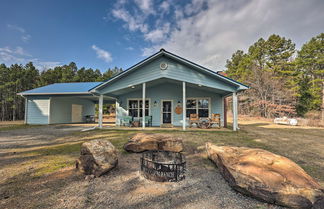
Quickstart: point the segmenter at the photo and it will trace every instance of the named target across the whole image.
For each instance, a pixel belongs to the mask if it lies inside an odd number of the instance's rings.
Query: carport
[[[90,93],[88,90],[100,84],[100,82],[84,82],[80,83],[57,83],[42,87],[19,93],[19,94],[25,98],[25,124],[51,124],[74,123],[82,123],[86,122],[86,116],[95,116],[95,105],[99,103],[99,96]],[[107,104],[115,104],[115,99],[106,96],[102,98],[102,103]]]

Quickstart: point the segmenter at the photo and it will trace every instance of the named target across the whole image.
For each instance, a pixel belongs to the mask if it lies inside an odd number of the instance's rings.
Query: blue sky
[[[77,63],[78,67],[97,68],[103,71],[110,67],[118,66],[125,69],[162,48],[168,50],[214,70],[223,70],[226,62],[233,52],[239,49],[245,50],[260,37],[266,38],[271,34],[275,33],[291,39],[295,42],[298,48],[312,37],[324,31],[324,0],[265,0],[261,1],[255,0],[192,0],[188,1],[172,0],[137,0],[131,1],[121,0],[117,1],[101,0],[57,0],[53,1],[47,0],[0,0],[0,62],[5,64],[33,62],[41,69],[69,63],[73,61]]]

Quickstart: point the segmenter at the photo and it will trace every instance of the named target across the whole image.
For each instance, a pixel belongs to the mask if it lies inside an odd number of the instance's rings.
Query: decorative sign
[[[183,108],[181,106],[177,106],[175,109],[175,113],[178,114],[182,114]]]

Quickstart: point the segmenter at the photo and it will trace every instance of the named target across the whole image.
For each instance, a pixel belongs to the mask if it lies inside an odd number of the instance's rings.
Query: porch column
[[[183,130],[186,130],[186,84],[187,83],[183,82],[183,93],[182,91],[183,95],[183,103],[182,101],[183,105],[183,114],[182,112],[183,116]]]
[[[119,103],[116,98],[115,105],[115,126],[118,126],[116,125],[120,126],[119,117]]]
[[[144,130],[145,126],[145,100],[146,94],[145,96],[146,90],[146,83],[143,83],[142,90],[142,127]]]
[[[237,93],[235,92],[233,92],[232,101],[233,99],[233,109],[232,107],[233,111],[233,131],[237,131],[238,127],[238,104]]]
[[[98,123],[100,124],[98,124],[100,129],[102,129],[103,117],[103,95],[100,95],[99,98],[99,108]]]
[[[26,96],[25,99],[25,106],[24,119],[24,124],[27,124],[27,117],[28,105],[28,101]]]

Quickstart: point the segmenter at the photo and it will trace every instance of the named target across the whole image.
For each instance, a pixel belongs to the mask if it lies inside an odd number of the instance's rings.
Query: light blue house
[[[135,119],[140,119],[146,116],[152,116],[152,126],[161,126],[166,124],[174,126],[182,126],[184,130],[188,125],[188,119],[190,114],[197,113],[201,119],[210,117],[212,113],[217,113],[221,115],[222,126],[224,123],[224,99],[229,96],[233,96],[233,129],[237,130],[238,126],[237,119],[237,92],[247,89],[248,87],[240,83],[162,49],[160,51],[133,66],[114,77],[102,83],[93,82],[81,83],[72,83],[54,84],[19,93],[26,98],[26,115],[25,119],[26,123],[33,124],[77,123],[83,122],[86,115],[94,115],[95,111],[95,104],[99,102],[99,127],[102,128],[102,107],[104,103],[116,103],[116,125],[120,125],[122,119],[126,116],[131,116]],[[145,128],[145,121],[142,119],[142,127]],[[145,105],[142,105],[142,101],[145,101]]]

